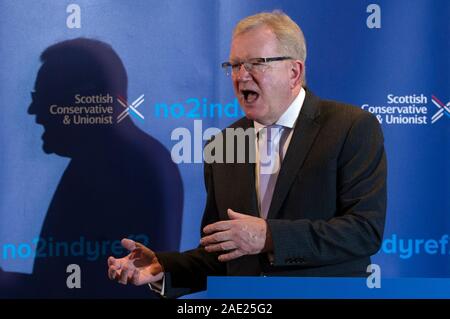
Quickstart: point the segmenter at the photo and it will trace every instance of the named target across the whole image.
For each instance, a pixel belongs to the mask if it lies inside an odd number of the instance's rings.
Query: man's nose
[[[245,64],[240,64],[239,69],[237,73],[237,80],[243,81],[250,80],[252,77],[249,71],[246,69]]]
[[[29,106],[27,110],[27,113],[31,115],[35,115],[36,113],[36,105],[35,105],[36,103],[32,101]]]

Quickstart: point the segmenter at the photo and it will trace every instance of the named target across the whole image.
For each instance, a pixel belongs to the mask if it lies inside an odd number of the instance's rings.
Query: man
[[[159,286],[163,295],[170,297],[205,289],[207,275],[364,276],[371,257],[379,249],[384,227],[386,204],[386,161],[382,134],[378,121],[371,115],[358,108],[334,102],[321,100],[305,88],[305,70],[306,48],[302,32],[296,23],[282,12],[256,14],[240,21],[234,30],[229,61],[223,64],[231,75],[235,93],[247,117],[232,124],[231,128],[252,129],[255,133],[256,163],[205,163],[205,179],[207,198],[202,224],[202,239],[198,248],[182,253],[156,253],[138,243],[125,239],[121,243],[132,252],[122,259],[109,258],[109,277],[125,284],[130,282],[136,285],[150,283],[154,289]],[[280,169],[267,170],[263,158],[275,154],[279,155],[272,161],[282,163]]]

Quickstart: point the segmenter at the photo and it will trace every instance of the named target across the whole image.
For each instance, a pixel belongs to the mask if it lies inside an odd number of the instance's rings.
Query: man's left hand
[[[264,248],[266,243],[267,229],[267,224],[264,219],[235,212],[229,208],[227,212],[230,220],[225,221],[221,221],[205,226],[203,232],[207,235],[201,239],[200,244],[205,247],[206,252],[225,252],[218,257],[219,261],[225,262],[235,259],[244,255],[251,255],[260,253]]]

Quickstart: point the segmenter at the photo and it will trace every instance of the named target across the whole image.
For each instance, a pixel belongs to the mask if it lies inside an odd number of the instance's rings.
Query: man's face
[[[64,81],[59,77],[55,77],[55,71],[49,68],[45,63],[39,70],[35,85],[35,92],[33,95],[32,101],[28,109],[28,113],[36,116],[36,123],[43,126],[44,130],[42,137],[44,152],[48,154],[53,153],[63,156],[69,156],[71,153],[71,149],[74,145],[75,134],[77,130],[76,126],[64,125],[64,115],[60,114],[51,114],[50,109],[50,105],[60,105],[64,106],[69,105],[74,102],[69,95],[65,94],[71,88],[64,85]]]
[[[242,66],[238,72],[232,74],[233,86],[235,94],[247,117],[260,123],[266,125],[275,123],[288,107],[294,98],[292,92],[293,84],[291,79],[292,75],[292,69],[290,60],[266,63],[268,64],[260,69],[249,72]],[[231,45],[230,60],[231,64],[248,61],[253,58],[263,58],[284,56],[279,47],[279,43],[274,34],[268,27],[262,26],[248,31],[234,38]]]

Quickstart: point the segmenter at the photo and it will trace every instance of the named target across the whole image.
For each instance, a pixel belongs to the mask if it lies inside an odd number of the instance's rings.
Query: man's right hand
[[[123,247],[130,251],[128,255],[122,258],[108,257],[108,275],[111,280],[116,280],[120,283],[124,284],[131,283],[135,285],[140,285],[158,282],[164,277],[164,271],[155,254],[152,250],[139,243],[129,239],[122,239],[121,243]]]

